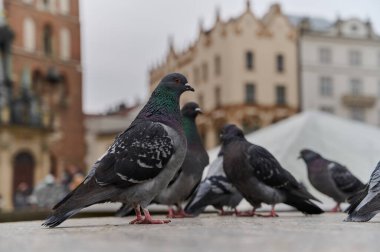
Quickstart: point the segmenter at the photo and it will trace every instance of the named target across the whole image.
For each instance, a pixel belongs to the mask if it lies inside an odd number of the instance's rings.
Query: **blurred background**
[[[159,81],[165,74],[176,71],[185,74],[197,92],[183,96],[181,103],[197,101],[205,113],[198,121],[199,130],[206,146],[210,150],[218,146],[220,129],[226,123],[234,123],[243,128],[250,138],[266,147],[300,180],[307,181],[304,164],[296,160],[298,151],[304,147],[311,147],[330,158],[345,164],[365,182],[378,160],[380,147],[375,140],[380,138],[380,15],[380,2],[376,0],[354,1],[303,0],[261,1],[237,0],[180,1],[170,0],[157,1],[91,0],[0,0],[0,221],[12,218],[13,214],[46,213],[55,203],[82,181],[89,168],[106,149],[118,133],[128,127]]]

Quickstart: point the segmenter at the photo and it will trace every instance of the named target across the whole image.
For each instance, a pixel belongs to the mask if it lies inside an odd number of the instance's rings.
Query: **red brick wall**
[[[21,0],[5,0],[5,6],[7,19],[9,25],[15,33],[15,38],[12,49],[12,73],[16,92],[19,85],[23,68],[27,65],[32,72],[38,70],[45,74],[50,66],[54,66],[59,72],[65,76],[68,93],[68,106],[57,111],[59,115],[60,119],[62,137],[60,141],[52,146],[52,151],[57,157],[61,164],[67,165],[71,163],[82,166],[84,163],[85,150],[83,116],[82,107],[82,82],[81,61],[79,10],[79,5],[78,0],[70,0],[70,14],[66,16],[59,14],[58,7],[55,14],[45,11],[41,11],[36,8],[36,4],[37,0],[31,5],[26,4]],[[32,18],[36,25],[36,51],[32,52],[26,52],[23,48],[23,22],[26,17]],[[69,61],[61,61],[59,53],[60,44],[59,37],[59,32],[61,27],[65,27],[69,29],[71,34],[71,56]],[[53,31],[53,55],[50,57],[45,56],[43,52],[43,41],[42,36],[44,24],[50,24]]]

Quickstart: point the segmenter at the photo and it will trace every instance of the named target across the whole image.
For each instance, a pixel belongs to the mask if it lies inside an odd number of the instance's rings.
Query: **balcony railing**
[[[375,105],[376,101],[376,97],[371,95],[358,95],[348,94],[342,96],[342,102],[345,106],[350,107],[369,108],[373,107]]]

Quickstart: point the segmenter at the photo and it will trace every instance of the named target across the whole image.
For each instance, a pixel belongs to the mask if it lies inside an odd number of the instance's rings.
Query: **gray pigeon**
[[[369,182],[363,190],[358,193],[351,199],[353,203],[345,210],[349,215],[345,221],[354,222],[366,222],[373,218],[376,214],[380,212],[380,161],[371,175]]]
[[[223,207],[226,206],[235,209],[240,202],[244,198],[231,183],[227,178],[223,169],[223,149],[218,154],[217,158],[210,164],[208,172],[206,177],[200,184],[191,198],[187,204],[185,208],[185,213],[189,215],[196,216],[203,212],[205,208],[209,205],[211,205],[215,208],[221,211],[220,215],[225,215]]]
[[[187,153],[183,164],[169,184],[156,198],[153,202],[155,203],[169,205],[169,209],[168,218],[181,218],[187,216],[182,209],[182,202],[189,198],[201,180],[204,168],[209,164],[209,158],[207,152],[204,147],[198,132],[197,127],[195,122],[197,115],[201,113],[201,110],[198,104],[190,101],[189,103],[185,104],[181,111],[182,117],[182,123],[185,133],[187,141]],[[125,216],[131,212],[132,208],[131,206],[125,204],[117,211],[116,216]],[[177,206],[178,210],[176,213],[173,209],[172,205]]]
[[[300,153],[300,157],[304,160],[307,166],[308,173],[308,177],[312,185],[319,191],[335,200],[337,204],[331,211],[336,212],[341,211],[340,204],[346,201],[349,197],[362,190],[365,186],[362,182],[351,173],[347,168],[336,162],[328,160],[324,158],[319,154],[311,150],[307,149],[303,149]]]
[[[185,135],[181,123],[181,118],[179,106],[179,100],[182,93],[186,91],[194,91],[182,74],[174,73],[164,77],[155,89],[147,103],[129,127],[117,137],[105,154],[96,162],[83,182],[60,202],[54,206],[52,215],[42,224],[48,227],[55,227],[84,208],[94,204],[108,202],[120,202],[132,205],[136,213],[136,219],[129,223],[133,224],[159,224],[168,223],[168,220],[153,220],[147,208],[148,204],[166,187],[177,172],[182,164],[186,154],[187,145]],[[142,217],[140,208],[142,208],[145,218]]]
[[[271,153],[264,148],[251,143],[246,140],[242,131],[234,125],[229,124],[224,127],[221,134],[221,139],[223,143],[224,155],[224,160],[223,167],[227,177],[240,192],[249,203],[254,207],[253,211],[263,203],[272,205],[272,211],[268,217],[276,217],[275,208],[275,204],[284,203],[294,207],[298,210],[306,214],[320,214],[324,212],[310,200],[318,200],[301,186],[293,176],[288,171],[284,169]]]
[[[182,122],[187,141],[187,151],[185,159],[180,169],[174,178],[164,190],[155,198],[154,202],[160,204],[164,204],[169,206],[169,211],[168,218],[177,217],[186,217],[186,215],[182,208],[182,203],[189,198],[199,184],[201,180],[204,169],[209,163],[209,158],[207,152],[204,147],[196,125],[195,120],[198,114],[202,112],[197,103],[190,102],[185,104],[181,111],[182,113]],[[178,206],[178,213],[174,212],[172,205]]]

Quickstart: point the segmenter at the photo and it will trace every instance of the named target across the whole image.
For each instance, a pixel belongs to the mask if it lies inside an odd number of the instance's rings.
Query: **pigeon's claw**
[[[139,220],[138,216],[134,221],[130,222],[130,224],[166,224],[172,222],[169,220],[156,220],[152,219],[152,218],[148,210],[149,209],[143,209],[144,214],[144,218],[141,218],[141,215]],[[137,217],[137,214],[136,215]]]

